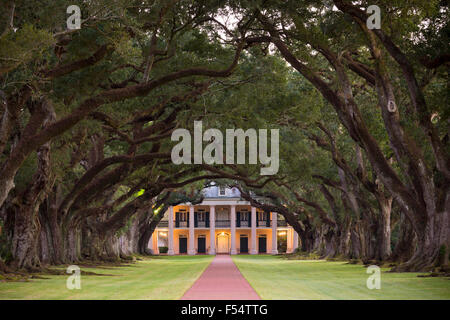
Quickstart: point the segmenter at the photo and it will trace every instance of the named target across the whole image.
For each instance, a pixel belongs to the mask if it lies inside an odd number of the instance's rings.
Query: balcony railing
[[[158,223],[158,227],[161,227],[159,228],[164,227],[168,227],[168,222],[170,221],[161,221]]]
[[[237,227],[240,228],[238,227],[242,228],[246,228],[250,227],[250,222],[246,220],[241,220],[241,222],[240,220],[238,224],[237,222]]]
[[[216,228],[226,228],[231,226],[230,220],[216,220],[215,223]],[[188,221],[178,221],[178,222],[174,220],[174,228],[185,228],[189,227]],[[236,226],[238,228],[250,228],[251,222],[246,220],[241,220],[239,224],[237,221]],[[209,221],[198,221],[195,227],[198,228],[209,228],[210,226]],[[265,220],[257,220],[257,227],[272,227],[272,222],[271,220],[269,226]],[[277,220],[277,227],[286,227],[288,223],[284,220]],[[168,227],[168,221],[160,221],[157,227]]]
[[[269,220],[270,221],[266,220],[257,220],[256,223],[257,223],[256,226],[259,227],[270,227],[271,225],[271,221]]]
[[[210,224],[209,225],[209,221],[197,221],[196,225],[195,226],[195,227],[200,228],[209,228]]]
[[[174,227],[177,228],[184,228],[189,226],[187,221],[174,221]]]
[[[216,220],[215,223],[215,227],[217,228],[221,228],[230,227],[231,223],[230,224],[230,220]]]

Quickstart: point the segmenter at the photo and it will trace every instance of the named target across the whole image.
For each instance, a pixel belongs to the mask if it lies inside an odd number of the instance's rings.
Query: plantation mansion
[[[194,255],[199,254],[250,254],[265,253],[276,254],[280,252],[293,252],[298,246],[298,233],[275,213],[267,213],[250,206],[249,202],[243,200],[240,195],[239,190],[221,187],[214,185],[203,190],[204,198],[203,202],[197,205],[186,204],[170,207],[154,232],[149,242],[149,247],[153,254],[165,253],[169,255],[184,254]]]

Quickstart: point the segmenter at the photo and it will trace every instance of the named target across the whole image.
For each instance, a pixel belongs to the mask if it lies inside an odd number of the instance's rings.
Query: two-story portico
[[[298,234],[275,213],[261,211],[242,199],[238,190],[213,186],[203,190],[204,196],[204,201],[197,205],[186,204],[170,207],[156,229],[148,245],[154,254],[158,254],[167,248],[167,255],[182,254],[214,254],[219,253],[238,254],[251,253],[249,254],[266,253],[277,254],[279,247],[284,251],[291,252],[298,247]]]

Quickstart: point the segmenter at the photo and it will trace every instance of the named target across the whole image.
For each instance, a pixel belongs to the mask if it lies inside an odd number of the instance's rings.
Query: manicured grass
[[[385,272],[389,269],[382,269],[381,278],[381,289],[369,290],[366,285],[366,280],[371,275],[366,273],[366,268],[361,265],[350,265],[345,262],[331,262],[320,260],[286,260],[276,256],[263,255],[259,256],[233,256],[234,261],[243,275],[257,292],[262,299],[391,299],[450,299],[450,278],[425,278],[417,277],[418,273],[393,273]]]
[[[107,299],[179,299],[201,274],[211,261],[213,256],[166,256],[162,257],[147,258],[129,266],[105,268],[81,268],[81,270],[103,274],[109,274],[113,276],[103,276],[81,275],[81,290],[67,290],[66,285],[67,276],[43,276],[50,279],[34,279],[29,282],[0,282],[0,299],[94,299],[98,300]]]

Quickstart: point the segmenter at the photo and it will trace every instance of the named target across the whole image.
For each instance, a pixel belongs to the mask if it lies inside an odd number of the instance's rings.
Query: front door
[[[180,254],[185,253],[187,253],[187,238],[185,237],[181,237],[180,235],[179,240],[179,252]]]
[[[259,239],[259,253],[266,253],[267,251],[267,247],[266,242],[267,244],[266,236],[260,236]]]
[[[197,248],[198,253],[206,253],[206,238],[204,237],[198,237],[198,244]]]
[[[248,253],[248,237],[240,237],[240,253]]]
[[[217,253],[229,253],[229,238],[227,234],[219,234],[217,237]]]

